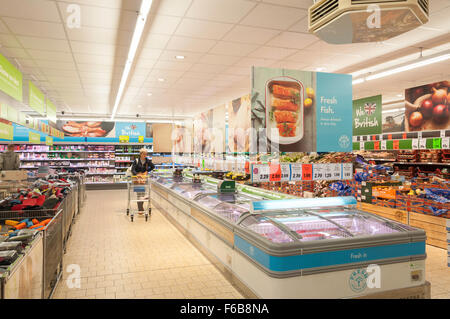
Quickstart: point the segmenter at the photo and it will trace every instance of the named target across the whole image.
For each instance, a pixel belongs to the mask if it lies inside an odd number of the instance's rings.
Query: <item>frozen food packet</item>
[[[0,251],[3,251],[14,250],[18,252],[21,252],[23,248],[22,243],[23,242],[17,241],[13,241],[9,242],[4,242],[0,243]]]
[[[17,258],[18,254],[17,252],[13,250],[8,250],[10,251],[0,251],[0,264],[12,263],[16,258]]]

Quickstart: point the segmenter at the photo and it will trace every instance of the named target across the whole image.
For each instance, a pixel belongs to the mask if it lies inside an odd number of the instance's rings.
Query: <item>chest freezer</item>
[[[243,215],[238,222],[235,232],[235,248],[266,272],[274,276],[288,276],[301,275],[344,269],[354,268],[362,264],[387,264],[426,259],[425,247],[426,233],[422,230],[408,226],[368,213],[356,209],[356,202],[354,198],[347,198],[328,198],[300,199],[280,201],[275,205],[274,201],[264,201],[252,203],[251,214]]]

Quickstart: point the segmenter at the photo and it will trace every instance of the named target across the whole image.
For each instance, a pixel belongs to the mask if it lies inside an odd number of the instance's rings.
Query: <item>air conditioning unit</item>
[[[429,0],[318,0],[308,9],[309,31],[321,39],[332,44],[342,44],[368,42],[377,42],[386,40],[416,28],[428,22],[429,18]]]

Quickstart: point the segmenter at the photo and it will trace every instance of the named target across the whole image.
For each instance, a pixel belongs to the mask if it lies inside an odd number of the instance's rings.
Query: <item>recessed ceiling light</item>
[[[185,56],[181,55],[177,55],[176,57],[175,55],[175,58],[181,60],[185,59]]]
[[[166,80],[163,78],[158,78],[158,81],[163,82]]]
[[[316,70],[318,72],[324,71],[326,69],[323,67],[317,67]]]
[[[143,106],[141,105],[136,106],[139,108],[140,108]]]
[[[152,96],[152,93],[147,93],[147,96]]]
[[[397,94],[398,97],[403,97],[403,94]]]

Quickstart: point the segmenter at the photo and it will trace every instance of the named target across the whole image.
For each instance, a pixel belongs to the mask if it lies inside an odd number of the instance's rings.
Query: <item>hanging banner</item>
[[[253,131],[251,145],[251,152],[348,152],[352,151],[352,75],[257,67],[253,67],[252,76],[251,118]]]
[[[450,112],[449,108],[450,102],[450,81],[443,81],[417,87],[411,88],[405,90],[405,132],[425,131],[450,130]]]
[[[226,107],[228,115],[228,127],[227,148],[227,152],[249,152],[250,142],[251,120],[251,106],[250,95],[246,95],[236,99],[227,103]]]
[[[9,140],[13,140],[13,126],[10,124],[0,122],[0,138],[3,139]]]
[[[375,96],[359,99],[353,101],[353,136],[364,135],[382,134],[382,96],[380,95]]]
[[[53,138],[49,136],[47,136],[46,139],[46,145],[51,146],[53,145]]]
[[[21,72],[10,63],[4,56],[0,54],[0,90],[4,92],[8,95],[17,100],[21,102],[23,101],[22,86],[23,77]]]
[[[29,131],[29,143],[32,144],[40,144],[40,134]]]
[[[57,116],[56,107],[48,98],[46,101],[46,109],[47,119],[52,122],[55,123],[56,123],[57,119]]]
[[[43,93],[30,81],[29,82],[29,106],[38,113],[43,116],[45,116],[45,97]]]

